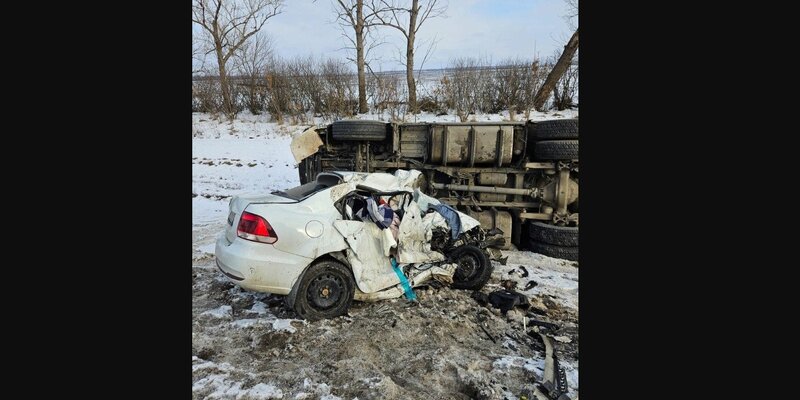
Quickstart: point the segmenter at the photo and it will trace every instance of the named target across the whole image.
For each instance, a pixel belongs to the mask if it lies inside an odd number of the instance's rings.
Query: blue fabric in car
[[[443,216],[447,222],[450,229],[451,236],[454,241],[462,232],[462,227],[460,217],[456,210],[450,206],[445,204],[429,204],[428,208],[434,210]]]

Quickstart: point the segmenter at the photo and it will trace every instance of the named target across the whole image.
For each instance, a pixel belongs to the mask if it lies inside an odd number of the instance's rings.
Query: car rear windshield
[[[340,183],[340,178],[332,175],[320,175],[316,180],[285,191],[278,191],[272,192],[272,194],[298,201],[308,197],[315,193]]]

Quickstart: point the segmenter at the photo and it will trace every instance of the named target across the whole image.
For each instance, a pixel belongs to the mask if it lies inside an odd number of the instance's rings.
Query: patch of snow
[[[328,384],[324,383],[315,383],[309,379],[305,377],[303,384],[303,388],[311,391],[315,394],[320,396],[320,400],[341,400],[341,397],[336,396],[330,393],[331,388]],[[308,398],[306,395],[302,398]],[[307,393],[302,393],[305,395]]]
[[[296,321],[298,320],[290,319],[277,319],[271,324],[273,325],[273,329],[278,330],[283,330],[292,333],[296,332],[296,328],[294,328],[291,324],[292,321]]]
[[[198,380],[192,385],[192,393],[204,392],[211,391],[202,397],[206,399],[256,399],[260,400],[267,399],[279,399],[284,397],[282,390],[271,384],[260,383],[248,389],[242,389],[243,383],[231,378],[231,373],[239,370],[225,362],[219,364],[209,361],[197,363],[192,366],[193,373],[199,371],[204,370],[215,369],[222,373],[212,373]],[[201,359],[195,356],[192,361],[200,361]]]
[[[500,280],[508,279],[517,282],[516,290],[528,296],[544,294],[558,298],[560,304],[578,310],[579,269],[573,265],[574,262],[550,257],[528,251],[502,251],[503,255],[508,257],[506,266],[495,264],[495,273]],[[530,289],[524,291],[525,285],[532,280],[538,284]],[[528,277],[522,277],[521,265],[528,271]]]
[[[211,374],[195,382],[192,387],[192,392],[199,392],[211,388],[212,392],[203,398],[207,399],[234,398],[241,392],[241,383],[229,380],[229,374]]]
[[[268,321],[261,319],[240,319],[231,322],[230,325],[237,328],[248,328],[258,324],[262,324]]]
[[[222,200],[216,200],[205,198],[201,196],[192,198],[192,221],[193,225],[201,225],[218,222],[220,223],[224,223],[227,217],[228,209],[228,199]]]
[[[266,304],[260,301],[256,301],[253,305],[250,310],[245,310],[245,313],[254,313],[260,315],[266,314],[268,312]]]
[[[198,250],[201,252],[210,254],[214,254],[215,253],[215,249],[216,243],[210,243],[204,245],[198,246]]]
[[[201,315],[209,315],[216,318],[228,318],[232,316],[232,307],[228,305],[224,305],[217,308],[203,312]]]
[[[544,359],[536,359],[513,356],[503,356],[493,362],[493,368],[502,370],[514,367],[519,368],[523,368],[528,371],[541,374],[544,369]]]
[[[193,365],[192,368],[193,372],[204,369],[216,369],[223,372],[229,372],[235,370],[231,364],[225,362],[221,363],[215,363],[211,361],[206,361],[201,363]]]
[[[579,381],[578,377],[579,373],[578,369],[570,362],[562,360],[559,360],[559,364],[564,370],[566,375],[568,387],[568,392],[570,397],[574,398],[577,390],[579,389]]]
[[[242,398],[246,396],[253,399],[278,399],[283,398],[284,394],[283,394],[282,390],[272,385],[262,384],[264,383],[259,383],[248,390],[240,393],[236,398],[238,399]]]

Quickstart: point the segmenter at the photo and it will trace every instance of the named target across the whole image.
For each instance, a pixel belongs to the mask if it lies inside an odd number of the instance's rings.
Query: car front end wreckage
[[[352,301],[373,301],[402,297],[414,300],[414,288],[422,286],[449,286],[460,289],[477,290],[485,285],[492,273],[491,259],[499,259],[500,253],[496,248],[505,244],[502,230],[494,229],[488,232],[482,229],[479,221],[420,191],[424,177],[417,170],[397,170],[394,174],[339,172],[327,173],[318,178],[317,191],[293,203],[272,201],[267,204],[247,203],[236,197],[231,200],[231,215],[242,224],[239,213],[255,220],[268,213],[264,223],[276,240],[257,243],[240,227],[235,229],[231,220],[228,234],[220,237],[217,244],[217,260],[221,271],[234,283],[248,289],[287,295],[286,303],[302,317],[308,319],[330,318],[345,314]],[[231,252],[237,243],[265,249],[261,254],[255,251],[244,257],[254,257],[255,263]],[[320,233],[316,236],[294,238],[295,232],[308,230],[312,224]],[[271,261],[271,253],[288,253],[297,265],[285,265],[285,257]],[[245,275],[259,277],[258,285],[241,277]],[[238,271],[230,267],[233,262],[242,266]],[[268,269],[271,273],[259,273],[258,268]],[[302,212],[310,214],[308,223]],[[281,271],[276,271],[275,266],[280,264]],[[273,276],[281,282],[271,282]]]

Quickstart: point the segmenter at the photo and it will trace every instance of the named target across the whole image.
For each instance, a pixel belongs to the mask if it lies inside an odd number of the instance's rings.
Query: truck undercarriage
[[[310,182],[322,171],[392,172],[397,169],[416,169],[423,172],[421,186],[428,195],[438,198],[479,220],[485,229],[499,228],[506,238],[507,248],[511,244],[550,256],[577,261],[578,249],[578,195],[579,167],[577,118],[536,122],[412,123],[389,123],[361,120],[342,120],[320,128],[311,128],[295,136],[291,147],[299,166],[300,183]]]

